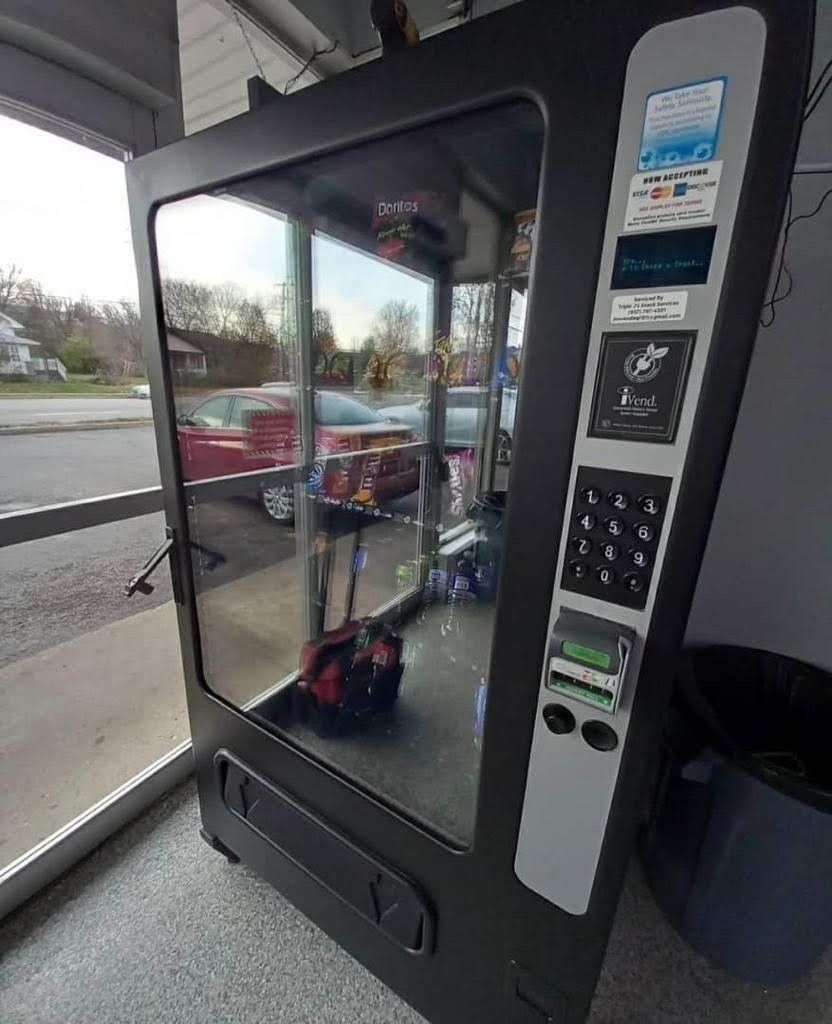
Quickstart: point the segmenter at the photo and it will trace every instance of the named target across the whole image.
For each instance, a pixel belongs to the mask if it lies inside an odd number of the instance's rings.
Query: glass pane
[[[256,177],[160,209],[156,230],[190,523],[206,685],[271,728],[458,845],[472,839],[508,475],[510,463],[543,131],[536,107],[518,102]]]
[[[0,337],[0,514],[160,484],[136,298],[137,289],[123,163],[31,126],[0,115]]]
[[[155,571],[153,594],[128,601],[123,595],[124,585],[164,536],[164,519],[159,513],[0,549],[0,620],[5,625],[0,638],[0,741],[7,782],[0,790],[0,869],[56,831],[189,737],[175,609],[166,565]]]

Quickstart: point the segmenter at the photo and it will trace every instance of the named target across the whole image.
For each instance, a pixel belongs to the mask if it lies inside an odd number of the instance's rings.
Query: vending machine
[[[237,117],[128,164],[130,200],[204,837],[217,852],[250,865],[434,1024],[584,1021],[591,1001],[636,830],[757,327],[795,154],[811,49],[813,6],[808,0],[649,0],[636,4],[525,1]]]

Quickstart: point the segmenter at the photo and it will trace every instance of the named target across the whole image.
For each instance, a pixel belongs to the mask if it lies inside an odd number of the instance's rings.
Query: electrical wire
[[[805,112],[803,119],[804,124],[812,115],[818,107],[823,99],[824,95],[832,83],[832,74],[830,74],[823,86],[812,101],[810,100]]]
[[[776,319],[778,305],[787,299],[793,293],[794,279],[786,261],[786,255],[790,232],[797,222],[810,219],[818,214],[832,191],[831,188],[822,196],[814,210],[809,213],[792,216],[794,199],[792,186],[788,193],[785,221],[776,275],[770,298],[763,304],[759,324],[764,328],[770,327]],[[832,57],[826,63],[808,92],[804,109],[803,121],[804,125],[819,106],[832,82]],[[787,288],[780,294],[780,287],[785,277]]]
[[[254,48],[252,41],[246,29],[242,19],[237,9],[233,4],[226,0],[228,6],[249,50],[259,76],[264,81],[268,83],[262,64],[259,59]]]
[[[814,84],[809,91],[806,98],[806,105],[808,106],[812,101],[825,76],[830,69],[832,69],[832,58],[830,58],[825,65],[819,74]]]
[[[790,187],[788,198],[786,224],[784,229],[777,272],[771,297],[764,305],[761,314],[760,325],[765,328],[769,327],[774,323],[777,313],[776,307],[790,296],[793,290],[794,280],[786,261],[786,251],[791,231],[796,224],[802,221],[811,219],[818,215],[832,192],[832,188],[827,189],[812,211],[792,217],[793,201],[793,193]],[[784,275],[787,280],[787,286],[784,293],[778,295]]]
[[[784,300],[791,291],[793,280],[787,266],[785,258],[793,208],[793,190],[790,185],[787,198],[785,222],[781,244],[777,271],[772,289],[771,296],[763,305],[760,316],[760,325],[765,328],[770,327],[776,318],[776,307],[778,303]],[[789,285],[786,296],[778,296],[779,291],[784,272],[788,274],[789,280]]]
[[[322,49],[314,49],[312,54],[297,74],[288,80],[284,88],[284,95],[288,94],[290,90],[319,57],[325,55],[333,53],[339,47],[339,40],[336,39],[329,47]]]

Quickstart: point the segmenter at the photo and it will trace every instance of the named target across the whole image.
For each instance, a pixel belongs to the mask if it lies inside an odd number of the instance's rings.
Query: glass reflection
[[[502,557],[502,527],[512,454],[543,129],[536,109],[521,102],[257,177],[160,209],[156,227],[168,353],[175,385],[178,444],[195,552],[193,562],[205,682],[213,691],[458,845],[471,842],[486,703],[494,605]]]

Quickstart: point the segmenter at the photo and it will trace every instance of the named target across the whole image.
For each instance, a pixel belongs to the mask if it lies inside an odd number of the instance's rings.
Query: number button
[[[629,495],[621,491],[612,491],[608,496],[608,502],[610,506],[618,511],[626,511],[630,504],[630,499]]]
[[[588,532],[593,530],[597,524],[597,520],[595,515],[590,513],[583,513],[578,515],[577,520],[578,525],[585,531]]]
[[[570,575],[574,578],[578,580],[584,579],[587,574],[587,569],[586,564],[578,560],[574,560],[570,562],[568,567]]]
[[[624,521],[618,518],[613,518],[605,519],[604,527],[607,533],[615,537],[619,537],[624,533],[625,527]]]
[[[642,496],[638,500],[638,508],[645,514],[655,516],[661,512],[661,502],[659,498],[654,495],[647,494]]]
[[[582,556],[588,555],[592,550],[593,546],[592,542],[588,537],[576,536],[571,539],[571,546],[576,553]]]
[[[580,497],[583,502],[590,505],[597,505],[601,500],[601,492],[599,488],[593,486],[589,486],[582,489],[580,493]]]
[[[612,542],[608,542],[601,546],[601,553],[604,559],[609,562],[614,562],[618,559],[620,552],[619,546]]]
[[[607,566],[601,566],[596,571],[597,580],[604,586],[609,586],[615,583],[616,577],[614,570]]]
[[[649,543],[653,541],[656,534],[655,529],[650,523],[638,523],[634,528],[635,535],[642,543]]]
[[[640,549],[634,548],[629,551],[628,554],[633,565],[639,568],[646,568],[650,565],[651,559],[649,553]]]
[[[643,577],[636,573],[627,573],[623,578],[622,582],[627,591],[634,593],[639,593],[644,590],[645,584]]]

